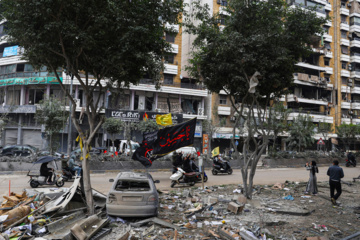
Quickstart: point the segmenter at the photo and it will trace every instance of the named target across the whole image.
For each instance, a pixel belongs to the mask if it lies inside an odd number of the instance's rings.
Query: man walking
[[[339,162],[336,160],[334,161],[333,162],[333,166],[330,166],[327,172],[327,174],[329,177],[330,190],[331,202],[334,204],[332,205],[336,205],[336,200],[338,199],[342,192],[341,185],[341,178],[345,177],[344,176],[344,173],[342,168],[338,166]],[[336,189],[336,193],[334,196],[335,188]]]

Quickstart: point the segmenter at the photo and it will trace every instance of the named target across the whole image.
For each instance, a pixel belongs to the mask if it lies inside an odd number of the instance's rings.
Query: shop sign
[[[0,113],[36,113],[36,106],[34,105],[19,105],[17,106],[1,106],[0,109]]]
[[[195,137],[197,137],[201,138],[202,136],[202,126],[200,122],[197,122],[195,129]]]
[[[226,133],[222,134],[220,133],[216,133],[214,138],[227,139],[231,139],[233,138],[233,134]],[[235,135],[235,139],[239,139],[240,137],[239,135]]]
[[[137,122],[149,120],[156,120],[156,115],[168,114],[166,113],[153,112],[143,111],[121,110],[107,109],[105,115],[106,113],[106,117],[111,117],[118,118],[124,121],[129,122]],[[172,118],[173,124],[181,123],[183,120],[183,115],[181,114],[172,114]]]
[[[203,154],[207,154],[208,152],[209,145],[209,141],[208,134],[203,134]]]
[[[18,54],[18,46],[16,45],[17,46],[13,46],[4,48],[3,57],[12,56],[14,56]]]
[[[0,80],[0,86],[20,85],[42,84],[59,84],[59,83],[56,77],[31,77],[27,78],[14,78],[4,79]],[[59,79],[62,81],[62,78]]]

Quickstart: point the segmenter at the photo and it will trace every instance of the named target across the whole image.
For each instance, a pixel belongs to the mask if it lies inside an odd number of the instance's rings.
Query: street
[[[304,169],[306,168],[274,168],[270,169],[257,169],[254,179],[254,185],[270,185],[278,182],[293,181],[295,182],[308,181],[309,177],[309,172]],[[0,196],[8,195],[9,191],[9,179],[12,192],[21,193],[24,188],[31,188],[28,182],[29,178],[25,175],[0,175]],[[228,184],[242,184],[242,179],[240,169],[235,169],[232,175],[220,175],[212,176],[210,169],[205,172],[207,172],[209,179],[205,186]],[[92,187],[97,190],[105,194],[108,192],[112,184],[108,179],[115,178],[117,174],[113,172],[98,174],[92,174],[91,179]],[[165,171],[150,172],[155,180],[160,180],[160,184],[157,184],[157,188],[161,190],[170,190],[170,180],[169,178],[171,174],[170,169],[169,171]],[[349,168],[343,167],[345,176],[343,180],[349,182],[353,180],[352,178],[360,176],[360,168]],[[328,167],[320,167],[317,176],[318,182],[327,181],[328,177],[326,174]],[[66,182],[64,187],[70,187],[73,182]],[[201,186],[201,183],[198,183],[194,186]],[[50,187],[56,187],[55,185]]]

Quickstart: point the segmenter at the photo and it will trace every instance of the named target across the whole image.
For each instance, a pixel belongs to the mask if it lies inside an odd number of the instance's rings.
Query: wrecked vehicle
[[[107,200],[106,204],[107,214],[115,216],[129,217],[142,216],[140,217],[149,216],[156,216],[158,213],[159,196],[156,188],[155,183],[159,183],[160,180],[154,181],[152,177],[149,173],[122,172],[117,175],[116,179],[110,179],[109,182],[114,182],[107,196]]]

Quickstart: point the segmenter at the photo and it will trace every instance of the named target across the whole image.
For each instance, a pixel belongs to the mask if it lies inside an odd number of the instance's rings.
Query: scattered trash
[[[295,198],[290,195],[286,195],[288,196],[283,197],[283,199],[288,200],[289,200],[293,201],[294,199]]]

